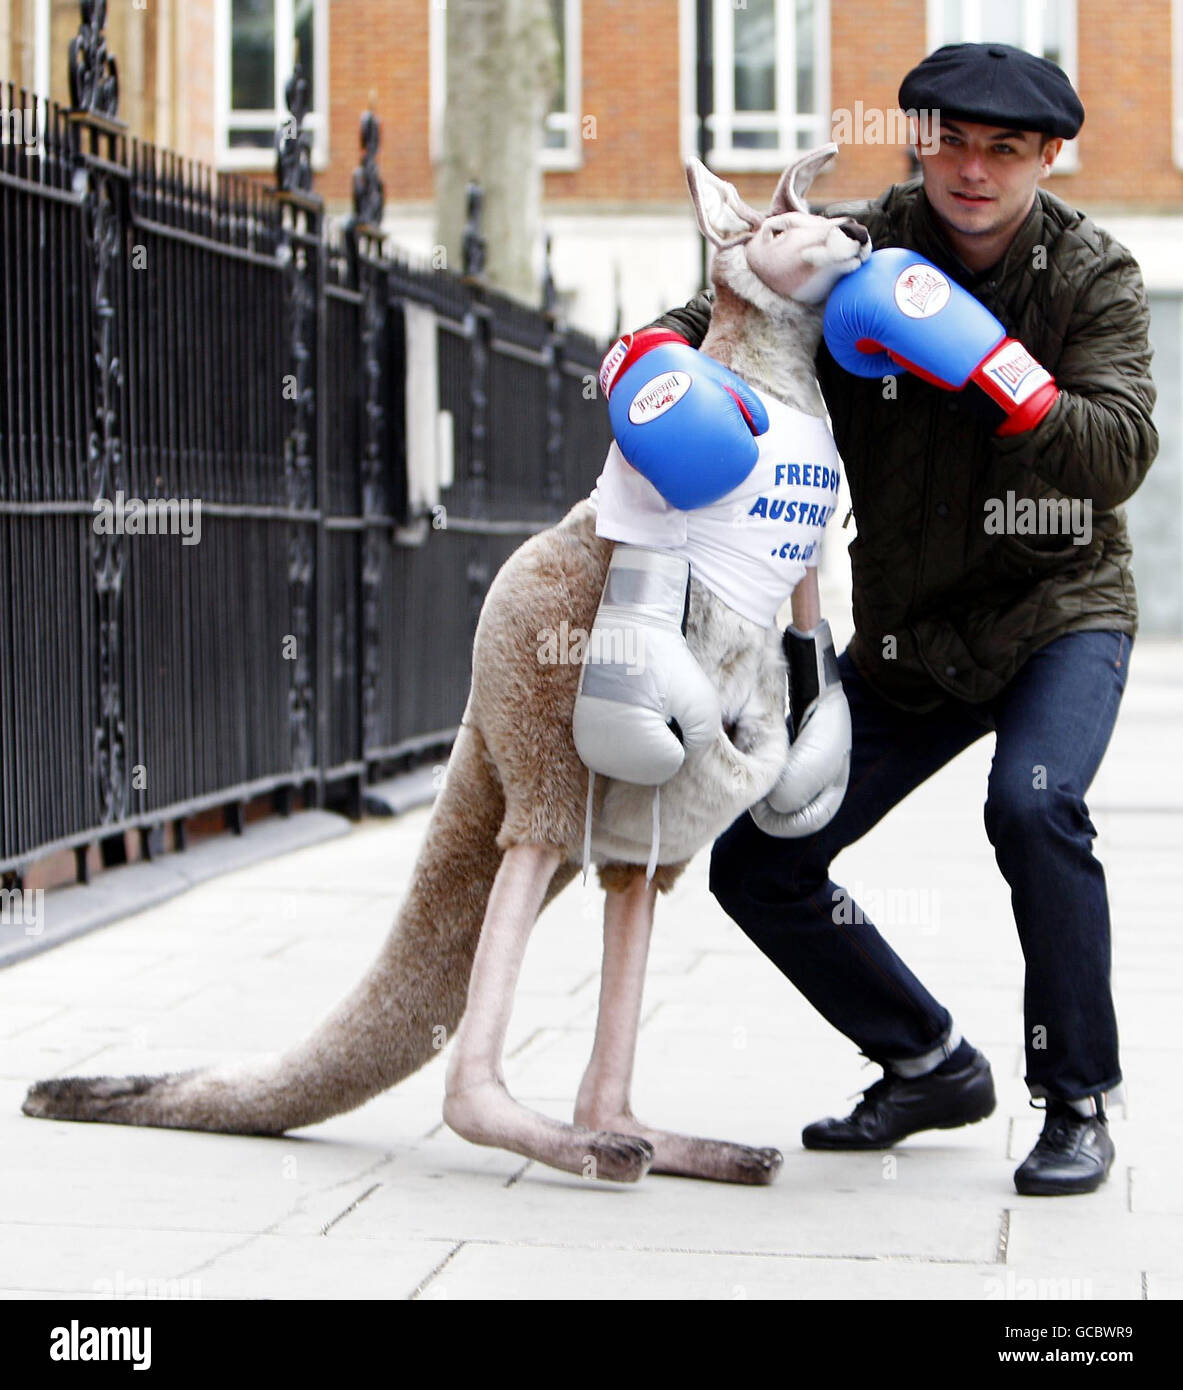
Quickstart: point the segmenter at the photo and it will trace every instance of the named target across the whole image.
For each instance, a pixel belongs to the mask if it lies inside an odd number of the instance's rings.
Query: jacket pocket
[[[1039,576],[1093,564],[1095,541],[1091,538],[1088,544],[1076,544],[1071,534],[1036,538],[1036,545],[1027,539],[1012,535],[997,537],[999,566],[1005,574],[1018,578]]]

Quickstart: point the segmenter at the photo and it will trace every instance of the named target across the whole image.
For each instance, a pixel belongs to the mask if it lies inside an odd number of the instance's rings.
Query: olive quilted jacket
[[[1055,377],[1062,392],[1053,409],[1033,432],[1000,440],[953,394],[903,372],[890,384],[845,373],[822,345],[816,366],[850,486],[858,533],[851,546],[855,632],[850,654],[861,673],[888,701],[913,710],[931,709],[949,696],[976,703],[998,694],[1032,652],[1067,631],[1099,628],[1135,633],[1137,610],[1123,502],[1136,490],[1157,452],[1158,438],[1151,416],[1156,391],[1149,375],[1148,307],[1139,268],[1129,252],[1084,215],[1043,189],[1003,259],[981,275],[970,272],[947,245],[917,179],[872,200],[829,207],[829,215],[853,215],[869,229],[874,247],[900,246],[920,251],[985,304]],[[998,534],[992,517],[1010,515],[1012,532],[1024,529],[1024,499],[1076,499],[1073,528],[1087,543],[1062,534]],[[705,292],[658,320],[699,345],[710,321],[711,293]]]

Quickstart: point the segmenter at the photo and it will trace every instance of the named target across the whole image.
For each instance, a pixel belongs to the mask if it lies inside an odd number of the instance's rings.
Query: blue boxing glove
[[[680,510],[692,510],[720,499],[745,479],[756,464],[759,449],[754,436],[767,432],[770,418],[757,393],[728,368],[665,332],[658,344],[638,353],[643,334],[608,379],[610,420],[622,456],[656,488],[665,500]]]
[[[979,391],[988,399],[996,435],[1009,436],[1034,428],[1049,412],[1060,394],[1052,377],[977,299],[920,254],[900,247],[874,251],[864,265],[838,282],[826,303],[823,336],[837,363],[854,374],[872,378],[895,373],[899,365],[942,389]]]

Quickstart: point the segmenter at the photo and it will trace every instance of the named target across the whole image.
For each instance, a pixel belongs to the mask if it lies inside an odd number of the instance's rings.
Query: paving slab
[[[456,1247],[451,1241],[397,1240],[376,1241],[266,1234],[211,1258],[188,1277],[199,1286],[202,1299],[249,1299],[258,1297],[259,1287],[267,1287],[270,1299],[408,1299],[416,1294]]]
[[[916,1262],[877,1258],[841,1259],[672,1252],[648,1252],[510,1246],[472,1242],[463,1244],[417,1295],[423,1301],[481,1299],[494,1287],[500,1298],[515,1300],[579,1300],[636,1299],[733,1300],[839,1299],[924,1300],[1040,1299],[1074,1296],[1072,1283],[1035,1266],[1021,1271],[990,1265]],[[1131,1299],[1141,1298],[1140,1279],[1118,1274],[1095,1280],[1084,1297]]]
[[[1183,1040],[1177,1025],[1183,946],[1172,905],[1183,890],[1183,800],[1161,770],[1182,750],[1183,646],[1140,642],[1115,739],[1090,798],[1114,908],[1114,976],[1127,1089],[1111,1120],[1118,1156],[1109,1182],[1091,1198],[1019,1198],[1010,1176],[1040,1130],[1023,1084],[1022,961],[1008,900],[981,822],[992,745],[982,739],[836,862],[835,878],[880,905],[883,931],[992,1061],[999,1101],[995,1115],[972,1128],[916,1135],[889,1153],[813,1154],[800,1148],[800,1127],[826,1114],[843,1114],[880,1074],[806,1004],[709,897],[707,852],[659,904],[633,1090],[638,1115],[676,1130],[781,1147],[785,1167],[771,1188],[739,1188],[651,1176],[634,1186],[602,1185],[459,1140],[440,1121],[446,1051],[399,1086],[356,1111],[276,1140],[32,1121],[18,1110],[29,1081],[49,1075],[155,1073],[268,1055],[301,1038],[363,974],[390,929],[429,821],[429,806],[333,830],[333,838],[208,879],[155,906],[0,971],[0,1299],[107,1298],[139,1281],[173,1296],[211,1298],[548,1298],[995,1300],[1167,1299],[1183,1297],[1183,1203],[1177,1194]],[[602,895],[577,882],[541,918],[526,957],[508,1039],[505,1076],[522,1101],[566,1121],[591,1046],[599,989]]]

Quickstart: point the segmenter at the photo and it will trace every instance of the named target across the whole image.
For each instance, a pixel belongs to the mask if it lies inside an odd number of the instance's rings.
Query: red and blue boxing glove
[[[612,430],[621,453],[673,507],[687,511],[712,503],[737,487],[755,467],[759,450],[755,437],[769,430],[769,417],[757,393],[741,378],[670,330],[655,327],[622,337],[612,347],[601,365],[600,385],[608,399]]]
[[[828,299],[824,320],[824,338],[837,363],[854,374],[871,378],[893,373],[900,366],[943,390],[979,390],[993,405],[991,423],[998,422],[994,434],[1007,437],[1033,429],[1051,410],[1060,393],[1051,375],[1016,339],[1009,337],[1000,321],[978,300],[920,254],[901,248],[888,248],[873,252],[864,265],[838,282]]]

